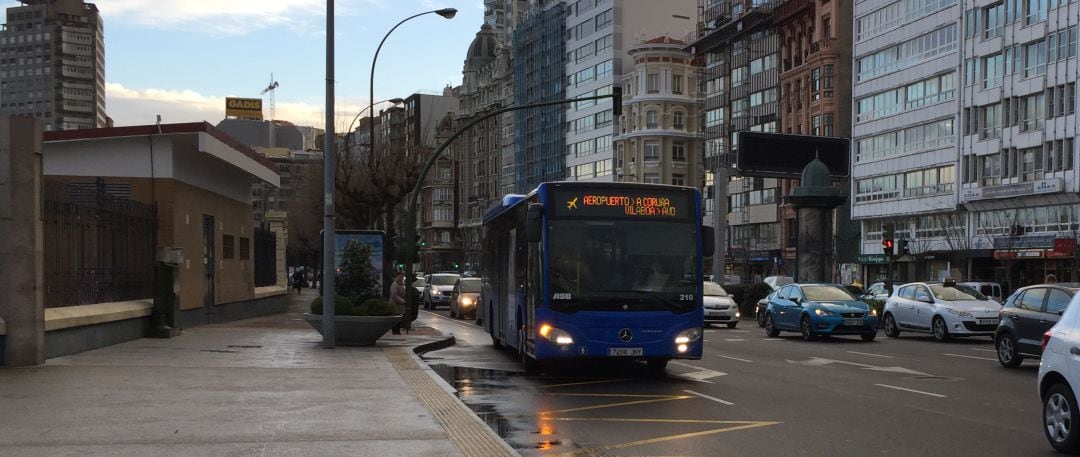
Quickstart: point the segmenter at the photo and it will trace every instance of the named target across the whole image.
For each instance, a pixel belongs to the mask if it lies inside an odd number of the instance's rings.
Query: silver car
[[[883,318],[886,336],[898,337],[902,331],[931,333],[937,341],[945,341],[954,336],[993,336],[999,324],[999,313],[1003,306],[973,289],[950,281],[942,283],[932,282],[920,282],[905,284],[899,287],[896,293],[888,299],[885,305]]]
[[[703,286],[704,320],[706,325],[717,323],[724,323],[730,328],[736,328],[740,317],[738,306],[722,286],[714,282],[706,281]]]

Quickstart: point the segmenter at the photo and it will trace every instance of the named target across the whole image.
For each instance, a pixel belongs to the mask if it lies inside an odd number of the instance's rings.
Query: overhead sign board
[[[738,136],[736,167],[743,176],[790,178],[799,178],[804,168],[816,157],[826,165],[833,177],[846,177],[850,175],[849,162],[849,142],[846,138],[739,131]]]
[[[245,119],[263,120],[262,105],[262,99],[252,98],[236,98],[230,97],[226,99],[226,117],[230,116]]]

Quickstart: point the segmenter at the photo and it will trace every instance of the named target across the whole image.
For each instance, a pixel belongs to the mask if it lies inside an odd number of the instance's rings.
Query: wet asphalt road
[[[458,338],[457,346],[424,355],[424,359],[459,391],[460,398],[523,455],[708,456],[1042,456],[1055,455],[1041,433],[1041,407],[1035,388],[1038,360],[1028,360],[1016,371],[998,366],[990,338],[961,339],[950,343],[936,343],[928,336],[905,334],[899,339],[886,338],[882,331],[875,342],[863,342],[857,337],[839,337],[803,343],[796,334],[783,333],[779,338],[767,338],[754,322],[743,321],[737,329],[706,328],[703,360],[672,362],[665,376],[655,376],[639,363],[572,365],[555,373],[525,377],[512,355],[494,350],[486,333],[471,322],[450,320],[444,311],[420,314],[426,323]]]

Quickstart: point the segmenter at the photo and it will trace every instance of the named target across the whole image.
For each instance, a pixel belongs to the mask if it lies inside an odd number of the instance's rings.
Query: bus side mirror
[[[713,227],[709,226],[702,226],[702,256],[713,256],[715,249],[715,232]]]
[[[542,228],[544,208],[542,204],[538,203],[534,203],[529,205],[527,212],[526,223],[526,240],[533,243],[541,241],[542,235]]]

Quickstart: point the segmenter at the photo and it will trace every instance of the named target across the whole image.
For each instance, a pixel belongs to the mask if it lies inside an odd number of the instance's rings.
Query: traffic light
[[[418,234],[416,236],[416,246],[421,248],[427,246],[427,242],[422,237],[422,235]]]
[[[895,253],[894,248],[894,229],[892,224],[885,224],[883,227],[883,234],[882,245],[884,254],[888,255],[892,255]]]
[[[903,239],[899,240],[900,251],[901,255],[909,255],[912,253],[911,252],[908,239]]]

